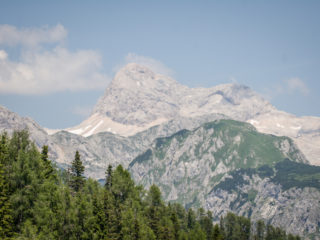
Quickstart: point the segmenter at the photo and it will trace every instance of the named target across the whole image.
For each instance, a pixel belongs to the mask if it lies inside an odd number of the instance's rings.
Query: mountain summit
[[[221,85],[211,88],[190,88],[180,84],[173,79],[169,77],[155,73],[148,68],[134,63],[130,63],[121,69],[116,75],[95,107],[91,116],[78,126],[67,130],[70,132],[86,136],[105,131],[116,133],[125,136],[129,136],[151,127],[179,117],[191,118],[215,113],[222,114],[235,119],[245,121],[250,119],[258,114],[266,113],[274,109],[270,104],[246,86],[234,84],[227,84]]]
[[[94,108],[92,115],[79,125],[65,130],[86,137],[101,132],[109,132],[123,136],[131,136],[155,126],[167,123],[171,121],[179,121],[183,119],[184,123],[179,127],[190,129],[195,125],[186,123],[185,119],[205,119],[211,121],[217,119],[217,116],[211,117],[212,114],[219,114],[226,118],[247,122],[255,126],[258,131],[279,136],[287,136],[293,138],[295,142],[312,164],[319,165],[320,145],[320,118],[314,117],[298,117],[278,110],[267,101],[248,87],[237,84],[224,84],[209,88],[190,88],[180,84],[172,78],[156,73],[144,66],[134,63],[130,63],[122,68],[116,75]]]

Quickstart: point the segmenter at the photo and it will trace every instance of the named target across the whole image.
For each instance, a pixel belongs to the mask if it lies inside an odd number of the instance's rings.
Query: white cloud
[[[297,94],[301,94],[305,96],[309,95],[310,91],[310,90],[307,86],[301,79],[296,77],[297,78],[292,78],[285,80],[282,81],[278,84],[270,88],[266,88],[262,94],[266,99],[270,100],[280,95]]]
[[[0,61],[3,60],[5,60],[6,59],[8,55],[7,54],[4,50],[0,50]]]
[[[74,52],[69,52],[66,48],[57,47],[50,51],[39,52],[31,51],[25,52],[23,53],[19,62],[10,61],[9,59],[3,58],[0,62],[0,93],[29,94],[43,94],[67,90],[74,91],[98,89],[105,88],[109,80],[107,76],[101,73],[101,58],[99,54],[93,51],[85,50],[81,50]]]
[[[91,106],[77,106],[71,111],[75,114],[83,117],[89,117],[92,111],[93,107]]]
[[[308,95],[310,91],[309,89],[303,81],[299,78],[292,78],[285,81],[287,86],[288,91],[291,93],[299,92],[300,93],[304,95]]]
[[[97,52],[89,50],[79,50],[72,53],[67,49],[60,46],[60,43],[67,37],[67,30],[59,24],[51,28],[47,27],[18,29],[14,26],[8,25],[0,25],[0,46],[23,46],[17,50],[20,50],[20,56],[18,60],[11,60],[6,51],[0,49],[0,93],[21,94],[44,94],[66,90],[73,91],[89,90],[105,88],[110,79],[101,71],[102,68],[101,57]],[[45,43],[53,43],[48,49],[43,47]]]
[[[138,55],[134,53],[129,53],[125,58],[125,60],[126,64],[131,63],[135,63],[143,65],[149,68],[155,72],[161,74],[168,76],[172,76],[174,74],[173,70],[172,70],[159,61],[149,57]]]
[[[12,46],[21,45],[29,47],[34,47],[44,43],[55,43],[60,42],[66,38],[67,32],[65,28],[60,23],[54,27],[50,27],[46,26],[39,28],[25,28],[19,29],[14,26],[10,25],[0,25],[0,45]]]

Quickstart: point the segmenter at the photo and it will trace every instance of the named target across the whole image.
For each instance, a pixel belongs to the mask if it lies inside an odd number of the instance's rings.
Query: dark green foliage
[[[74,160],[72,163],[71,170],[70,175],[71,173],[70,186],[75,192],[79,192],[83,186],[84,184],[84,175],[83,177],[84,171],[84,167],[80,158],[80,155],[78,151],[76,151]]]
[[[254,237],[255,240],[263,240],[265,235],[265,223],[261,220],[259,220],[256,225],[256,233]]]
[[[8,160],[8,147],[7,136],[8,135],[4,134],[1,136],[0,147],[0,237],[1,239],[5,239],[9,238],[12,234],[12,223],[13,225],[12,210],[11,205],[9,201],[10,194],[8,186],[8,176],[5,171],[4,166],[5,162],[6,164]]]
[[[9,238],[12,234],[12,226],[13,222],[11,205],[9,201],[9,195],[8,186],[6,181],[5,174],[3,168],[3,166],[0,162],[0,237],[1,239],[5,239]],[[4,154],[1,151],[0,154]]]
[[[248,168],[250,169],[241,169],[230,172],[231,178],[225,178],[224,181],[219,182],[213,189],[214,190],[220,189],[225,190],[229,192],[231,192],[234,190],[236,190],[237,186],[241,186],[242,185],[250,183],[242,177],[245,175],[251,176],[255,173],[255,169],[254,169]]]
[[[251,229],[250,219],[229,213],[225,218],[221,218],[220,226],[212,224],[213,215],[201,208],[197,212],[190,208],[187,212],[184,207],[176,203],[167,205],[162,199],[160,190],[156,185],[152,185],[147,193],[141,186],[136,186],[130,176],[129,172],[119,165],[114,171],[110,165],[106,172],[105,186],[103,187],[95,180],[83,178],[84,168],[77,151],[71,169],[71,175],[61,173],[57,174],[48,157],[48,148],[44,145],[41,154],[29,140],[27,131],[15,132],[10,140],[6,135],[1,135],[0,153],[0,239],[25,239],[94,240],[107,239],[140,240],[198,240],[248,239]],[[268,239],[287,239],[288,238],[276,238],[286,236],[285,232],[281,229],[268,226],[264,232]],[[300,239],[295,236],[287,235],[289,239]]]
[[[112,186],[112,166],[110,165],[108,165],[108,168],[106,174],[105,188],[110,191]]]
[[[229,172],[230,177],[225,178],[224,180],[219,182],[211,191],[214,191],[218,189],[221,189],[229,192],[236,191],[238,186],[240,186],[244,184],[248,184],[248,180],[243,177],[246,175],[250,177],[254,174],[256,174],[263,178],[267,177],[277,184],[281,184],[284,190],[294,187],[302,188],[307,187],[312,187],[320,189],[320,167],[301,163],[294,162],[288,159],[284,159],[273,166],[264,165],[256,169],[252,168],[244,169],[240,169]],[[248,194],[248,201],[250,197]]]
[[[282,185],[285,190],[294,187],[304,188],[305,187],[312,187],[316,188],[320,190],[320,166],[314,166],[301,163],[294,162],[289,160],[290,159],[286,159],[276,164],[275,168],[276,170],[276,176],[271,180]]]
[[[272,225],[268,225],[266,228],[266,235],[265,240],[283,240],[287,239],[286,232],[283,230],[277,227],[278,228],[273,227]]]
[[[274,175],[274,171],[273,170],[270,166],[266,165],[265,165],[263,166],[262,166],[258,168],[258,172],[259,176],[263,178],[268,177],[272,177]]]
[[[225,239],[236,240],[249,240],[251,231],[250,230],[251,224],[250,219],[241,216],[237,216],[234,214],[229,212],[223,219],[220,224],[223,226]]]
[[[45,144],[42,148],[41,157],[45,169],[43,173],[45,178],[48,179],[50,177],[56,177],[54,173],[54,169],[51,162],[48,157],[48,146],[46,145]]]
[[[212,239],[215,240],[222,240],[224,239],[223,234],[223,232],[221,228],[220,229],[218,224],[215,224],[213,230]]]

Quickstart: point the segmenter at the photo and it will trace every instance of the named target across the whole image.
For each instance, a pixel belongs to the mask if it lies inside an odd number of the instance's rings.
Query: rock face
[[[59,148],[51,139],[51,138],[44,129],[33,120],[28,117],[22,117],[15,113],[10,111],[6,108],[0,105],[0,133],[5,131],[9,134],[12,134],[16,130],[22,130],[26,129],[29,131],[31,140],[33,140],[40,149],[44,145],[48,145],[51,150],[50,155],[51,159],[57,159],[58,157]]]
[[[305,158],[290,138],[258,133],[252,125],[231,120],[217,120],[217,121],[205,124],[191,131],[183,130],[169,137],[159,138],[154,141],[152,146],[130,163],[129,170],[136,181],[147,187],[154,183],[160,186],[165,200],[178,202],[188,207],[196,207],[205,206],[206,210],[211,210],[217,221],[229,211],[250,217],[254,220],[263,219],[267,222],[281,226],[294,234],[317,234],[320,217],[320,203],[318,198],[320,194],[320,167],[307,165]]]
[[[243,120],[247,120],[258,114],[269,112],[274,109],[270,104],[247,87],[239,85],[231,84],[220,85],[213,88],[200,88],[192,89],[178,83],[174,80],[168,77],[154,73],[146,67],[132,63],[120,70],[96,105],[90,118],[85,121],[80,126],[68,129],[68,131],[86,136],[99,132],[107,131],[116,133],[124,136],[128,136],[162,123],[179,118],[192,118],[214,114],[222,114],[232,118]]]
[[[70,133],[71,132],[61,131],[49,136],[50,140],[59,147],[60,152],[58,157],[53,160],[64,166],[73,159],[75,151],[78,150],[82,157],[86,171],[86,175],[98,179],[105,178],[105,171],[110,163],[113,167],[121,163],[124,167],[128,167],[129,163],[137,156],[149,147],[156,137],[164,137],[173,134],[181,129],[188,127],[196,127],[208,121],[210,121],[223,118],[224,116],[214,114],[198,118],[179,118],[148,129],[144,131],[128,137],[124,137],[107,132],[102,132],[86,137]]]
[[[189,88],[178,83],[173,79],[155,73],[143,66],[132,63],[126,66],[118,72],[95,107],[91,116],[78,126],[66,130],[72,133],[81,135],[86,137],[101,132],[109,132],[123,136],[132,136],[149,128],[182,118],[187,119],[199,118],[214,114],[223,115],[227,118],[252,123],[260,132],[282,136],[287,136],[293,139],[298,146],[312,164],[320,165],[320,147],[320,118],[314,117],[299,117],[277,110],[269,103],[249,88],[241,85],[233,84],[218,85],[212,88]],[[183,127],[190,130],[195,126],[192,124],[188,126]]]
[[[104,178],[106,170],[109,164],[116,166],[121,163],[124,167],[128,167],[129,163],[138,155],[148,148],[155,138],[160,137],[164,137],[173,134],[181,129],[189,127],[194,128],[208,121],[224,118],[224,115],[213,114],[196,118],[186,118],[180,117],[176,119],[148,129],[132,136],[126,137],[107,132],[103,132],[86,137],[65,131],[60,131],[50,135],[40,126],[31,119],[23,117],[0,106],[0,132],[6,131],[10,134],[15,130],[29,129],[30,137],[40,149],[44,145],[48,145],[50,158],[56,162],[59,167],[67,168],[74,158],[74,155],[77,150],[80,152],[81,158],[86,169],[86,176],[98,179]]]

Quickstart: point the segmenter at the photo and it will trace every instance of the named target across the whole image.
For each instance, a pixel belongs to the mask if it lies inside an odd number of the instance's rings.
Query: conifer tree
[[[5,239],[9,238],[12,234],[12,227],[13,221],[11,213],[12,211],[11,206],[9,202],[9,196],[8,187],[5,178],[3,167],[3,166],[0,162],[0,237],[1,239]]]
[[[257,223],[256,230],[256,234],[255,239],[259,240],[263,240],[264,239],[265,225],[264,221],[260,220]]]
[[[213,228],[213,235],[212,239],[215,240],[223,240],[223,235],[221,231],[221,229],[220,229],[218,224],[215,224]]]
[[[75,192],[79,192],[83,186],[84,184],[84,177],[83,175],[84,171],[84,167],[80,158],[80,155],[78,151],[76,151],[74,161],[72,162],[71,171],[71,184],[70,182],[71,187]]]
[[[187,220],[187,225],[188,229],[193,229],[195,226],[196,221],[196,217],[194,212],[191,207],[190,209],[189,207],[188,211]]]
[[[108,168],[106,172],[106,177],[105,188],[110,191],[112,186],[112,177],[113,173],[112,168],[112,164],[111,166],[109,163]]]
[[[159,236],[160,232],[160,219],[162,214],[161,213],[161,209],[163,204],[161,198],[161,194],[160,190],[156,185],[152,185],[149,190],[148,194],[148,198],[149,206],[148,211],[149,225],[151,229],[152,229],[156,236]]]
[[[117,215],[117,209],[116,209],[114,196],[108,191],[105,190],[104,193],[103,204],[103,208],[105,216],[106,223],[107,225],[105,231],[105,233],[107,237],[107,239],[119,239],[120,237],[120,231],[121,229],[118,216]]]
[[[0,146],[0,163],[2,163],[5,167],[8,163],[7,164],[8,159],[8,154],[9,156],[8,147],[8,140],[7,135],[8,134],[4,133],[1,135]]]
[[[47,162],[48,160],[48,146],[47,145],[43,145],[41,155],[41,159],[42,157],[43,162]]]
[[[174,239],[178,240],[179,238],[179,232],[181,227],[180,226],[178,221],[177,214],[174,212],[172,213],[170,218],[173,224],[174,235]]]
[[[44,175],[45,179],[48,179],[53,174],[54,170],[52,166],[51,162],[48,157],[48,147],[49,146],[45,145],[42,147],[41,158],[42,159],[44,166]]]
[[[96,194],[94,194],[92,198],[93,215],[95,219],[94,218],[94,223],[95,223],[92,230],[94,233],[95,238],[93,239],[103,239],[105,236],[106,222],[105,215],[103,209],[98,200],[98,198]]]

